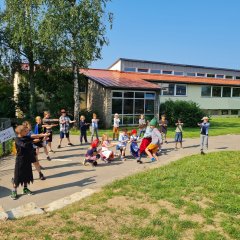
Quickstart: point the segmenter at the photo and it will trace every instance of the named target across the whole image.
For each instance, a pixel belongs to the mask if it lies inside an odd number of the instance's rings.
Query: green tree
[[[5,57],[13,53],[17,56],[18,61],[28,63],[29,67],[28,72],[28,77],[30,92],[30,102],[29,111],[30,116],[33,116],[36,108],[35,94],[34,71],[35,63],[41,62],[43,54],[44,47],[39,40],[39,26],[43,18],[46,8],[43,7],[44,1],[42,0],[23,0],[19,1],[13,0],[5,0],[5,7],[0,17],[0,25],[1,49],[5,49]]]
[[[83,0],[79,1],[75,0],[48,0],[48,10],[42,23],[42,27],[40,29],[42,40],[51,52],[55,52],[55,60],[54,64],[63,67],[71,67],[74,86],[74,118],[77,122],[80,110],[79,93],[79,82],[78,80],[79,68],[87,68],[92,61],[101,58],[101,50],[103,46],[108,44],[108,41],[105,36],[108,23],[112,24],[112,14],[106,12],[106,5],[109,0]],[[107,21],[103,17],[108,16]]]

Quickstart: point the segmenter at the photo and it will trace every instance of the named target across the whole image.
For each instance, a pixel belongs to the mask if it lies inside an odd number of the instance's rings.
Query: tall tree
[[[36,109],[35,93],[34,72],[34,67],[35,63],[41,61],[41,53],[44,47],[40,42],[39,31],[39,27],[44,15],[46,9],[43,7],[44,1],[42,0],[23,0],[19,1],[13,0],[5,0],[5,7],[3,12],[1,12],[0,32],[0,36],[1,40],[0,42],[2,49],[5,49],[5,55],[10,52],[14,52],[17,57],[19,61],[28,63],[29,67],[28,71],[30,91],[30,110],[29,115],[33,116]]]
[[[55,64],[62,67],[71,67],[72,71],[74,86],[74,119],[78,122],[80,107],[78,78],[79,68],[87,68],[92,61],[101,58],[101,50],[103,46],[108,44],[108,41],[105,36],[108,23],[111,28],[112,20],[112,14],[106,12],[106,5],[109,0],[48,0],[48,10],[44,20],[40,29],[42,40],[47,47],[53,52],[55,52]]]

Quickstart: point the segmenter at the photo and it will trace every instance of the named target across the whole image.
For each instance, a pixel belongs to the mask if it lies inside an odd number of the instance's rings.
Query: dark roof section
[[[228,71],[232,71],[239,72],[240,74],[240,69],[231,69],[227,68],[213,67],[201,66],[195,65],[181,64],[171,63],[155,61],[142,60],[134,59],[123,58],[119,58],[107,69],[109,69],[119,61],[122,60],[122,61],[137,62],[144,63],[157,64],[168,65],[184,67],[190,67],[206,69],[221,70]]]
[[[149,82],[144,80],[139,76],[129,74],[124,72],[108,70],[98,69],[82,69],[79,71],[90,79],[107,88],[118,89],[127,89],[156,90],[160,90],[160,86],[154,83]]]
[[[177,83],[181,83],[203,85],[212,85],[233,86],[240,87],[240,80],[221,79],[213,78],[192,77],[186,76],[164,75],[156,74],[152,74],[132,72],[122,72],[115,70],[91,69],[81,69],[80,72],[89,78],[107,88],[122,89],[134,89],[155,90],[159,90],[160,86],[156,83],[170,82]]]

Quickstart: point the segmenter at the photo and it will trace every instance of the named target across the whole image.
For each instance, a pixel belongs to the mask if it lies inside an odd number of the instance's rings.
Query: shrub
[[[188,127],[195,127],[198,122],[200,122],[201,118],[204,116],[204,112],[200,108],[198,104],[192,101],[186,101],[180,100],[174,101],[170,99],[160,105],[160,113],[162,114],[166,114],[169,125],[174,125],[174,124],[179,118],[183,121],[185,126]]]

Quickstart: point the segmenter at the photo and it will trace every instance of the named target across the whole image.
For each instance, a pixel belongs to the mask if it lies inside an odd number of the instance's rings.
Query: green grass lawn
[[[210,134],[211,136],[215,136],[229,134],[240,134],[240,118],[222,118],[218,117],[220,118],[214,118],[210,121],[211,125],[210,130]],[[183,128],[183,136],[186,138],[192,138],[199,137],[199,132],[200,132],[199,128],[196,123],[196,128]],[[99,134],[101,137],[103,133],[107,133],[111,138],[112,136],[112,129],[103,130],[99,129]],[[175,128],[173,127],[169,127],[168,130],[168,137],[173,138],[175,134]],[[71,133],[75,135],[79,135],[79,131],[73,130],[71,130]],[[134,128],[135,127],[126,127],[130,130]],[[90,135],[90,133],[88,130],[88,135]]]
[[[199,155],[190,156],[162,167],[140,173],[117,181],[107,186],[100,192],[71,206],[47,215],[31,217],[14,221],[0,222],[0,239],[42,239],[49,240],[54,239],[109,240],[116,239],[129,240],[133,239],[164,240],[186,239],[203,240],[217,240],[240,239],[240,151],[230,152],[211,153],[203,156]]]

